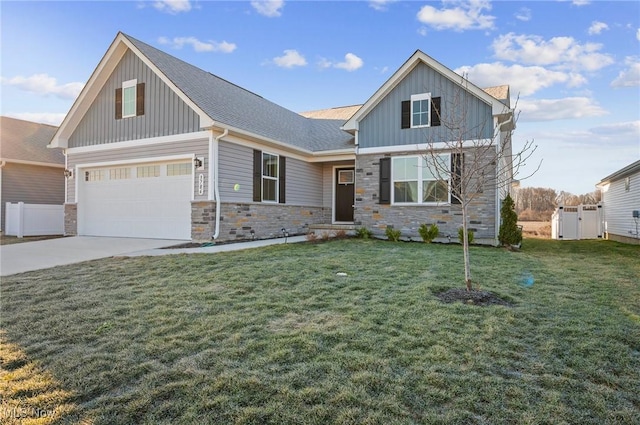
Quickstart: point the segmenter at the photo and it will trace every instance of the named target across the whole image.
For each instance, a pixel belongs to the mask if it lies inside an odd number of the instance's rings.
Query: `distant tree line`
[[[515,209],[518,215],[519,220],[526,221],[549,221],[554,211],[559,205],[572,206],[583,204],[596,204],[601,201],[601,193],[597,190],[586,194],[578,195],[563,191],[558,192],[550,188],[527,187],[514,190],[514,197]]]

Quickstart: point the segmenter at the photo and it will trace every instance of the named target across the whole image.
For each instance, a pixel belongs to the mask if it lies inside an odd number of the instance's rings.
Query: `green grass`
[[[441,290],[463,286],[462,253],[458,245],[398,243],[370,240],[341,240],[324,243],[285,245],[223,254],[107,259],[3,278],[1,298],[0,397],[16,406],[55,410],[58,423],[133,424],[146,423],[307,424],[640,424],[640,247],[604,241],[561,242],[525,239],[523,252],[471,246],[472,276],[482,287],[510,301],[515,307],[442,304],[433,294]],[[523,277],[531,275],[535,280],[532,286],[522,286]]]

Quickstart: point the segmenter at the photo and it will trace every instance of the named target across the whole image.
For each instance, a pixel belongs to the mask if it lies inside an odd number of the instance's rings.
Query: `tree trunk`
[[[467,224],[467,203],[463,201],[462,206],[463,235],[463,248],[464,260],[465,278],[465,282],[467,291],[472,291],[472,285],[470,267],[469,250],[469,246]]]

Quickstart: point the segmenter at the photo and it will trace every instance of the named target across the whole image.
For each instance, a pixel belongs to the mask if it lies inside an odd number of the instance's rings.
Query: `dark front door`
[[[335,192],[335,216],[334,218],[336,222],[353,222],[354,216],[354,186],[355,172],[354,168],[341,168],[336,170],[336,174],[335,179],[336,183]]]

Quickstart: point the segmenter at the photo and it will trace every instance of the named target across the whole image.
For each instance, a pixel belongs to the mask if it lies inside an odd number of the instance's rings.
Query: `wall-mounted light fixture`
[[[64,176],[67,178],[72,178],[73,176],[73,169],[65,169],[64,172]]]
[[[199,157],[195,157],[194,160],[194,167],[197,169],[201,169],[203,165],[203,159]]]
[[[285,244],[287,241],[287,239],[289,235],[288,231],[283,227],[281,230],[282,233],[285,239]]]

